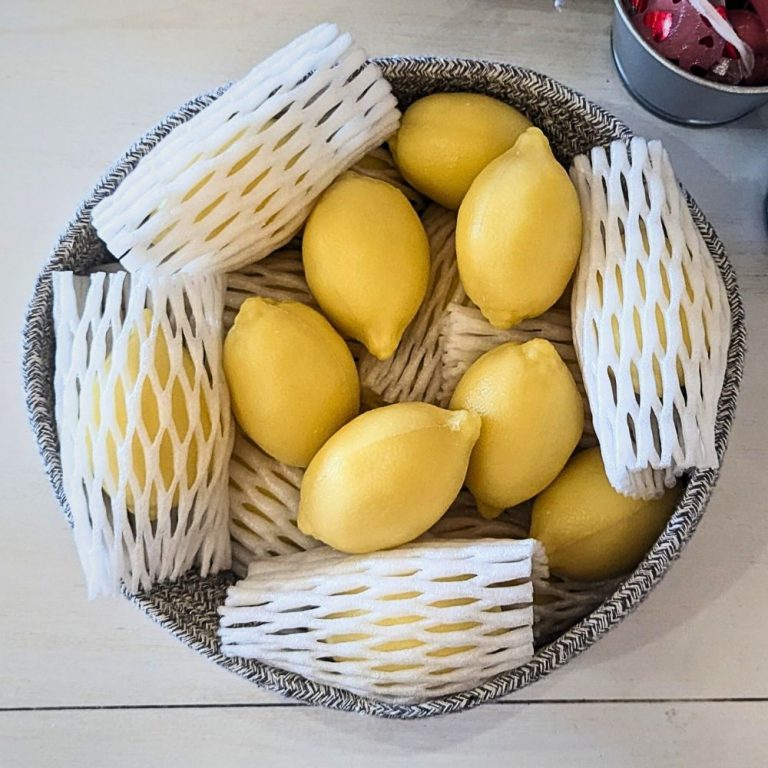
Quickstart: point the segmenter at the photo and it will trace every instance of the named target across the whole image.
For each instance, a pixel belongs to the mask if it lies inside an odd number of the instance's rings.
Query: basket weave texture
[[[718,470],[695,471],[665,531],[640,565],[599,608],[537,652],[529,663],[497,675],[473,689],[412,705],[392,704],[368,698],[250,660],[223,657],[219,649],[217,608],[224,603],[227,588],[236,579],[228,572],[207,579],[191,574],[183,579],[128,598],[188,646],[235,673],[263,687],[307,703],[391,718],[411,719],[461,711],[521,689],[568,662],[628,615],[652,590],[680,554],[701,519],[716,482]],[[111,259],[91,224],[91,211],[97,202],[111,193],[143,156],[166,135],[224,93],[227,85],[184,104],[149,131],[109,170],[78,209],[36,281],[23,332],[23,378],[29,417],[49,479],[65,515],[72,521],[63,491],[60,456],[54,414],[54,353],[52,272],[66,269],[81,271]],[[437,91],[473,91],[487,94],[517,106],[547,134],[558,159],[567,166],[574,156],[617,139],[628,142],[632,132],[615,118],[574,91],[537,72],[506,64],[464,59],[391,57],[377,60],[404,109],[415,98]],[[734,416],[746,347],[744,313],[735,274],[720,240],[694,201],[686,194],[691,213],[722,275],[731,312],[731,338],[726,375],[717,413],[716,450],[722,460]]]

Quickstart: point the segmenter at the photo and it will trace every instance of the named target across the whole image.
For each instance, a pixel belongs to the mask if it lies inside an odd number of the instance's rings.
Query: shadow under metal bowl
[[[630,94],[644,107],[664,120],[692,126],[710,126],[730,122],[768,103],[768,85],[755,87],[722,84],[690,74],[658,54],[641,36],[635,28],[622,0],[614,0],[614,18],[612,32],[612,53],[619,75]]]

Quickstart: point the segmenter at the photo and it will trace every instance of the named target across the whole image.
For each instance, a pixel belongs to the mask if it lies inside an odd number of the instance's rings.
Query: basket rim
[[[587,649],[633,611],[651,592],[681,553],[702,518],[720,471],[712,469],[694,471],[666,529],[636,569],[601,606],[548,644],[540,648],[528,663],[493,677],[473,689],[412,704],[396,704],[355,694],[255,661],[225,657],[186,619],[187,615],[163,599],[160,590],[125,596],[187,645],[227,669],[265,688],[305,703],[389,718],[412,719],[461,711],[507,695],[541,679]],[[71,516],[64,493],[52,401],[52,361],[38,352],[53,343],[44,337],[51,324],[52,291],[50,274],[62,266],[75,241],[91,227],[90,214],[96,202],[111,193],[143,155],[175,127],[186,121],[226,91],[228,83],[184,103],[143,135],[107,171],[83,201],[64,230],[36,280],[23,325],[22,354],[23,385],[28,416],[50,484],[62,510],[71,525]],[[416,69],[415,73],[402,72],[406,78],[425,74],[419,71],[435,67],[441,74],[468,75],[492,82],[500,76],[547,84],[561,98],[609,127],[615,138],[628,142],[633,134],[626,125],[579,93],[544,74],[511,64],[474,58],[427,56],[389,56],[373,58],[387,77],[398,76],[398,70]],[[732,325],[725,381],[718,406],[716,443],[721,464],[734,418],[746,350],[746,333],[744,309],[733,268],[716,233],[690,194],[684,190],[689,208],[719,268],[728,296]],[[227,572],[204,579],[191,574],[181,583],[187,591],[224,590],[234,578]]]

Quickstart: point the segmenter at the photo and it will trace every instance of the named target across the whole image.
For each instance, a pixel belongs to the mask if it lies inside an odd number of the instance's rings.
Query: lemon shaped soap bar
[[[542,339],[534,339],[523,344],[505,343],[484,354],[467,370],[457,386],[449,407],[471,410],[482,417],[481,434],[472,454],[466,483],[474,495],[481,513],[486,517],[495,517],[503,509],[520,503],[535,496],[555,479],[576,447],[583,431],[584,417],[582,400],[571,373],[551,343]]]
[[[184,387],[178,375],[171,382],[171,368],[168,341],[161,331],[154,338],[153,362],[159,390],[157,392],[148,379],[143,380],[139,401],[140,420],[149,442],[153,443],[159,437],[159,471],[162,488],[158,488],[157,481],[153,482],[149,495],[149,518],[156,519],[159,495],[174,485],[176,450],[169,429],[161,425],[159,392],[167,392],[170,388],[172,428],[182,443],[196,426],[190,424]],[[117,495],[120,478],[118,459],[119,443],[125,440],[129,421],[129,408],[133,407],[132,391],[136,388],[141,366],[142,338],[137,328],[129,333],[124,367],[115,381],[112,396],[105,392],[106,401],[102,399],[102,392],[98,377],[94,385],[93,412],[86,439],[92,462],[93,437],[101,428],[103,419],[108,418],[114,420],[113,433],[117,440],[111,436],[106,439],[106,455],[108,471],[105,475],[104,490],[113,498]],[[132,483],[126,486],[126,507],[134,511],[148,484],[147,460],[144,444],[135,432],[131,440],[131,465]],[[186,451],[184,486],[193,487],[197,480],[198,442],[193,433]],[[200,418],[204,440],[208,439],[212,426],[207,402],[201,392],[200,399]],[[195,367],[188,350],[182,349],[183,375],[189,388],[194,384]],[[106,358],[101,380],[107,381],[113,365],[112,354]],[[152,323],[152,311],[145,309],[142,320],[148,336]],[[173,507],[179,503],[180,485],[176,483],[172,497]],[[106,408],[113,408],[112,413],[107,417]],[[150,475],[155,474],[153,465]]]
[[[612,488],[606,476],[599,448],[593,448],[575,455],[554,482],[535,499],[532,512],[531,535],[545,545],[551,572],[579,581],[597,581],[624,575],[636,566],[662,532],[680,496],[679,488],[669,489],[660,499],[644,500],[625,497]]]
[[[397,403],[364,413],[337,432],[320,450],[308,467],[302,483],[298,521],[300,530],[343,552],[362,553],[395,547],[415,539],[437,522],[457,496],[464,481],[470,454],[480,432],[480,418],[471,412],[444,410],[428,403]]]
[[[279,461],[294,466],[305,467],[325,441],[344,424],[356,415],[359,409],[359,381],[354,361],[346,344],[329,323],[316,310],[297,302],[259,298],[248,298],[241,307],[224,343],[223,364],[236,420],[245,433],[265,451]]]
[[[489,96],[472,93],[431,94],[418,100],[409,106],[402,117],[399,130],[389,143],[394,158],[404,178],[416,189],[445,207],[453,210],[457,209],[474,179],[491,161],[511,148],[521,133],[531,126],[530,121],[513,107]]]
[[[406,327],[411,321],[425,296],[429,274],[429,244],[421,221],[403,193],[388,183],[347,171],[326,190],[311,213],[304,231],[302,251],[307,282],[321,309],[341,332],[362,342],[375,357],[382,360],[389,358],[395,351]]]
[[[522,134],[513,147],[488,165],[474,180],[459,209],[456,233],[456,245],[459,273],[466,292],[493,326],[504,329],[510,328],[526,318],[538,316],[552,306],[563,293],[577,263],[581,245],[581,212],[577,194],[567,173],[554,157],[544,134],[538,128],[530,128]]]

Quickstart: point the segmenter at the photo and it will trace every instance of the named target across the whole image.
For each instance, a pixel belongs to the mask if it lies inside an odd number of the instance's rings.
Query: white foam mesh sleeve
[[[659,142],[634,138],[629,147],[619,141],[611,144],[608,152],[600,147],[575,159],[570,173],[579,193],[584,220],[582,252],[573,288],[572,311],[574,341],[606,470],[613,487],[627,495],[648,498],[658,495],[687,469],[716,467],[715,432],[716,411],[725,371],[730,334],[730,312],[722,279],[690,212],[666,152]]]
[[[145,275],[95,273],[85,278],[62,272],[53,274],[56,339],[55,383],[56,415],[60,441],[64,488],[72,516],[75,540],[90,596],[117,592],[121,581],[131,593],[179,577],[196,565],[204,575],[230,567],[228,525],[227,472],[232,442],[230,405],[221,362],[224,279],[212,276],[151,280]]]
[[[424,213],[422,220],[430,245],[430,275],[426,296],[414,318],[405,331],[398,347],[393,356],[383,362],[366,352],[362,353],[359,366],[362,388],[383,403],[391,403],[407,401],[422,401],[445,406],[440,396],[442,381],[442,369],[440,335],[441,320],[450,302],[463,300],[464,293],[459,280],[455,249],[456,214],[432,204]]]
[[[311,679],[388,701],[413,702],[470,688],[497,673],[525,663],[533,654],[533,576],[546,572],[546,561],[539,544],[531,540],[487,540],[416,543],[388,551],[352,557],[324,547],[303,553],[251,563],[247,577],[229,589],[220,622],[221,647],[224,655],[258,659],[277,667],[302,674]]]
[[[400,120],[395,98],[376,64],[366,62],[365,52],[332,24],[322,24],[279,50],[188,121],[178,126],[143,158],[112,195],[99,202],[91,215],[98,234],[129,272],[145,267],[166,271],[233,271],[264,257],[289,241],[303,224],[316,198],[337,176],[396,131]]]
[[[233,450],[229,473],[230,495],[230,530],[233,548],[233,570],[240,576],[245,575],[249,563],[255,560],[303,551],[320,546],[321,542],[302,533],[297,526],[300,488],[304,473],[302,469],[285,465],[271,457],[238,431]]]

